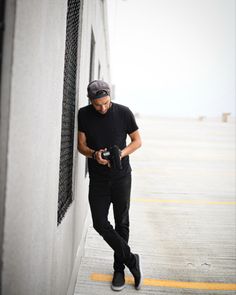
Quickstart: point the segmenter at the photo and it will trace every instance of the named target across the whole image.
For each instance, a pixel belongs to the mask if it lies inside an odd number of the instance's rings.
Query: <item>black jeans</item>
[[[131,252],[128,242],[129,238],[129,216],[130,200],[131,180],[131,176],[129,173],[127,176],[114,180],[98,180],[90,179],[89,190],[89,201],[92,217],[94,229],[99,233],[114,251],[114,264],[113,266],[115,271],[121,271],[125,269],[125,264],[130,267],[134,262],[134,256]],[[115,225],[115,230],[108,220],[108,214],[111,203],[113,204],[113,209]]]

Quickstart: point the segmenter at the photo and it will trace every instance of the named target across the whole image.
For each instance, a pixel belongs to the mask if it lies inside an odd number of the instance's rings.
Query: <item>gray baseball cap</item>
[[[95,80],[91,82],[90,82],[87,88],[87,94],[90,99],[94,99],[101,98],[106,96],[110,96],[110,88],[108,83],[104,81],[100,80]]]

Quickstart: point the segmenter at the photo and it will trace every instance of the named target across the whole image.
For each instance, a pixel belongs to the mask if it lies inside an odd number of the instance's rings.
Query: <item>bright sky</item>
[[[231,112],[235,117],[235,102],[236,98],[235,83],[236,79],[235,72],[235,0],[112,0],[108,0],[108,12],[112,82],[116,88],[116,101],[130,107],[135,113],[165,116],[221,116],[222,112]]]

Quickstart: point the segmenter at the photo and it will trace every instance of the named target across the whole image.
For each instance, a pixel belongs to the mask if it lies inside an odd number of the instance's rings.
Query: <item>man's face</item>
[[[93,106],[96,110],[97,111],[101,114],[106,114],[111,105],[111,100],[110,96],[106,96],[104,97],[91,100],[91,102]]]

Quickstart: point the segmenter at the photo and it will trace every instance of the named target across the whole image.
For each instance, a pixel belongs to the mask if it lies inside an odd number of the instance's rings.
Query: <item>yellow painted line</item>
[[[209,201],[199,200],[201,201],[193,200],[185,200],[167,199],[160,199],[142,198],[132,198],[131,200],[135,202],[158,203],[168,203],[185,204],[194,204],[199,205],[203,204],[208,205],[236,205],[236,201]]]
[[[177,288],[186,289],[193,289],[210,290],[214,290],[235,291],[236,289],[236,284],[231,283],[227,283],[199,282],[188,282],[182,281],[164,280],[160,280],[148,278],[143,279],[143,285],[145,286],[160,287]],[[106,274],[92,273],[90,277],[91,281],[107,282],[111,282],[112,280],[112,275]],[[128,284],[134,284],[133,278],[131,277],[125,277],[127,285]]]

